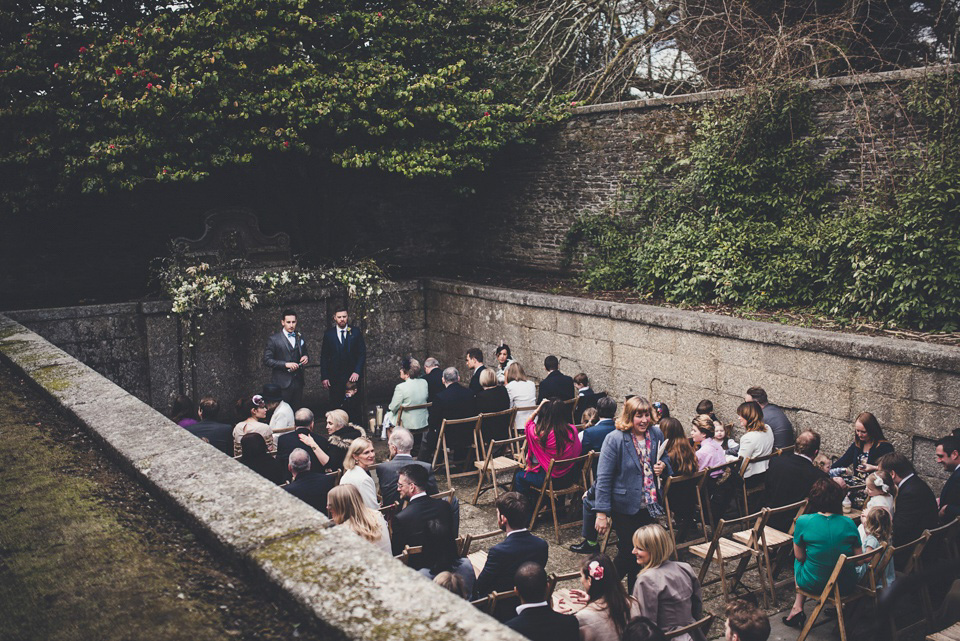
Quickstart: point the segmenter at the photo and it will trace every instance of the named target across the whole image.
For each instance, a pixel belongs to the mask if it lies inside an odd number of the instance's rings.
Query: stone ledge
[[[434,641],[522,641],[520,636],[347,531],[331,528],[328,519],[250,470],[185,431],[102,376],[10,318],[0,314],[0,358],[30,378],[51,401],[82,424],[119,463],[151,491],[168,501],[207,535],[270,584],[281,595],[314,616],[338,636],[351,639],[396,640],[418,638]]]
[[[4,312],[9,318],[18,322],[35,322],[52,321],[77,318],[87,318],[91,317],[136,314],[138,303],[117,303],[115,304],[105,304],[50,308],[20,310]]]
[[[469,284],[439,279],[425,279],[423,287],[440,292],[474,297],[499,302],[607,318],[658,327],[831,354],[860,359],[916,366],[960,374],[960,348],[898,339],[861,336],[747,320],[713,314],[639,304],[618,303]]]

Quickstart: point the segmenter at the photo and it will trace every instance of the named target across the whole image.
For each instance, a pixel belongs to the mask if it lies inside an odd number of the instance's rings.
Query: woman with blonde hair
[[[536,394],[537,396],[536,385],[533,381],[528,380],[522,367],[518,362],[514,361],[505,369],[505,386],[507,390],[510,402],[510,407],[532,407],[537,405]],[[532,414],[533,410],[516,413],[514,424],[516,434],[523,434],[525,425]]]
[[[376,456],[373,442],[364,437],[353,439],[348,449],[344,461],[345,471],[339,484],[356,486],[362,497],[364,504],[371,509],[379,510],[376,485],[368,471],[376,464]]]
[[[629,539],[637,528],[654,522],[655,518],[663,514],[660,504],[660,492],[656,484],[656,476],[666,471],[669,475],[671,470],[666,451],[659,461],[657,455],[664,436],[654,424],[654,413],[650,402],[643,397],[635,396],[625,401],[622,413],[615,424],[616,430],[606,436],[601,450],[592,510],[596,515],[595,530],[602,537],[610,526],[610,516],[618,538],[618,553],[614,560],[619,577],[628,577],[628,588],[632,588],[640,567],[630,552]]]
[[[344,524],[362,538],[376,544],[387,553],[391,555],[391,544],[388,527],[381,513],[377,510],[367,507],[359,491],[355,486],[341,484],[331,489],[328,494],[327,501],[327,510],[332,521],[339,526]]]
[[[633,597],[639,602],[642,615],[654,621],[660,629],[666,632],[688,625],[702,618],[703,610],[701,588],[696,574],[689,564],[670,560],[675,546],[668,532],[657,523],[638,528],[633,534],[633,552],[641,569],[632,593]],[[692,633],[675,637],[680,641],[705,641],[703,634],[698,630]]]
[[[325,469],[332,471],[343,470],[347,451],[352,441],[362,435],[361,429],[349,423],[349,414],[340,408],[326,412],[326,423],[327,439],[321,439],[319,443],[310,434],[300,434],[300,441],[310,448],[323,464]]]
[[[763,412],[759,404],[754,401],[748,401],[740,404],[737,410],[741,426],[745,430],[740,442],[739,457],[752,459],[772,454],[774,446],[774,437],[772,429],[763,422]],[[750,487],[759,485],[763,480],[769,465],[768,461],[750,463],[743,475],[745,486]]]
[[[242,456],[241,439],[247,434],[256,433],[261,435],[267,447],[268,452],[275,453],[276,447],[273,437],[273,431],[265,421],[267,412],[265,402],[262,396],[256,395],[252,397],[239,399],[236,403],[237,416],[239,420],[232,433],[234,442],[234,457]]]

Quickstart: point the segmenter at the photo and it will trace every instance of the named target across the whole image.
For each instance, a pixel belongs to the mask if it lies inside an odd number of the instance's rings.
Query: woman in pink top
[[[726,454],[720,442],[713,438],[715,430],[713,422],[709,415],[701,414],[693,419],[693,428],[691,436],[697,449],[696,454],[699,470],[726,464]],[[718,476],[721,472],[713,472],[711,476]]]
[[[535,501],[546,478],[546,472],[552,459],[568,459],[578,457],[582,451],[576,428],[570,422],[570,407],[561,401],[553,401],[545,399],[532,414],[525,427],[527,450],[526,469],[517,472],[514,479],[514,489]],[[555,480],[560,479],[572,471],[573,464],[555,465],[551,474]]]

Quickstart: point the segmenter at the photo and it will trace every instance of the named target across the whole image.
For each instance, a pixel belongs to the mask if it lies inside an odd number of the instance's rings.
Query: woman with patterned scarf
[[[632,589],[640,568],[631,551],[632,535],[638,528],[655,522],[655,518],[663,514],[656,477],[664,471],[671,472],[667,451],[660,451],[664,436],[654,424],[653,409],[649,401],[643,397],[635,396],[625,402],[621,416],[616,422],[616,430],[607,435],[601,449],[595,492],[596,498],[593,509],[596,514],[596,530],[601,537],[612,524],[618,538],[618,552],[614,561],[619,577],[628,576],[628,591]]]

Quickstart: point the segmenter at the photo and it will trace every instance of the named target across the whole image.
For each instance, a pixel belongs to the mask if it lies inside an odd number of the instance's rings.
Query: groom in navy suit
[[[263,361],[265,366],[272,369],[271,382],[280,386],[282,399],[295,409],[300,407],[304,385],[303,368],[309,362],[307,346],[301,334],[297,330],[297,314],[293,309],[287,309],[282,312],[282,330],[270,336],[265,351]]]
[[[338,407],[345,396],[345,388],[347,381],[358,383],[365,363],[366,352],[364,340],[359,331],[348,325],[348,311],[344,308],[336,311],[334,315],[335,326],[326,331],[323,338],[321,353],[321,375],[323,387],[329,391],[331,407]]]

